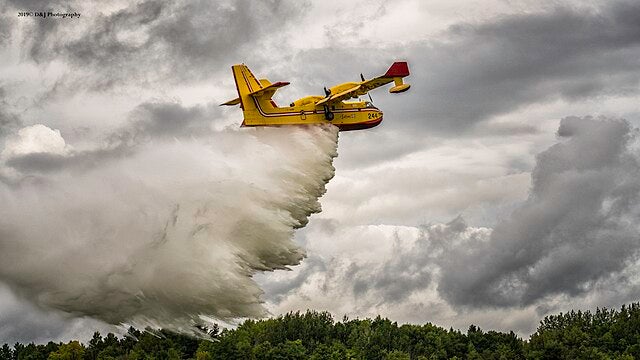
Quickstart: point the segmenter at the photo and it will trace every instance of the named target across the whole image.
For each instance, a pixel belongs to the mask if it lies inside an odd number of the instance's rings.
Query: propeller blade
[[[362,82],[366,81],[365,78],[361,72],[360,77]],[[367,94],[369,98],[371,103],[373,103],[372,97],[371,97],[370,93],[367,92]]]

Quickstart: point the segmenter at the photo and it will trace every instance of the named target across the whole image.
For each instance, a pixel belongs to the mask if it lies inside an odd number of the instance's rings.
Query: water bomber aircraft
[[[400,93],[408,90],[411,85],[403,83],[403,78],[409,75],[408,62],[394,62],[384,75],[367,80],[360,74],[361,82],[348,82],[328,88],[324,88],[325,96],[313,95],[304,97],[293,102],[287,107],[280,107],[271,99],[278,89],[289,84],[289,82],[280,82],[272,83],[266,79],[258,80],[245,64],[232,65],[232,70],[239,97],[219,105],[233,106],[239,105],[243,111],[244,119],[241,126],[271,126],[317,124],[325,124],[330,123],[338,127],[342,131],[365,129],[374,127],[380,124],[384,114],[369,101],[359,101],[359,97],[378,87],[394,82],[394,86],[389,89],[389,93]]]

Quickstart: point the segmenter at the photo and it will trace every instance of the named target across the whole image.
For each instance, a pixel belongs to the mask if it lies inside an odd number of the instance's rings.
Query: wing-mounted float
[[[394,81],[394,86],[388,90],[392,93],[400,93],[409,89],[411,85],[403,83],[403,78],[409,75],[407,62],[395,62],[384,75],[368,80],[361,75],[361,81],[344,83],[325,90],[325,95],[315,95],[304,97],[293,102],[287,107],[280,107],[271,99],[278,89],[289,84],[289,82],[281,82],[271,83],[265,79],[257,80],[245,64],[233,65],[232,69],[239,97],[221,104],[229,106],[240,105],[243,111],[244,119],[242,126],[268,126],[333,123],[341,130],[352,130],[368,128],[376,126],[382,121],[382,112],[370,102],[357,100],[352,102],[348,100],[367,94],[372,90],[390,83]]]

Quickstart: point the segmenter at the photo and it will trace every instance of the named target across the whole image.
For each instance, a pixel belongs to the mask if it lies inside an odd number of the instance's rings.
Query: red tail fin
[[[409,75],[409,71],[408,67],[407,62],[394,62],[388,70],[383,76],[386,77],[404,77]]]

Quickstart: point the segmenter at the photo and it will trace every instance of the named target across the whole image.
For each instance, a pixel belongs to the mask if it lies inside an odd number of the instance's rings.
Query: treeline
[[[3,345],[0,349],[0,359],[22,360],[27,359],[79,360],[84,359],[332,359],[631,359],[640,358],[640,304],[635,303],[617,310],[598,309],[595,313],[577,311],[545,317],[527,342],[510,332],[484,331],[472,324],[466,333],[451,329],[447,330],[431,324],[419,325],[401,325],[383,318],[334,321],[330,314],[323,312],[290,313],[276,318],[256,321],[249,319],[236,328],[221,331],[216,327],[207,330],[208,339],[199,339],[166,331],[141,331],[131,328],[125,336],[118,337],[110,333],[103,337],[97,332],[86,345],[76,341],[65,343]]]

